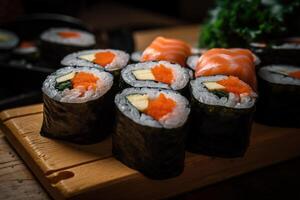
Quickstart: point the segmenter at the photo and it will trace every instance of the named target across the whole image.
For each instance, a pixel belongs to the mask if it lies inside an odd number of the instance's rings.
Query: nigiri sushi
[[[162,37],[158,37],[146,48],[141,57],[141,61],[143,62],[148,61],[168,61],[172,63],[176,63],[182,66],[185,66],[186,60],[191,54],[191,47],[185,42],[177,39],[173,39]]]
[[[202,55],[197,61],[190,65],[194,65],[195,73],[195,77],[205,76],[222,75],[234,76],[239,77],[243,81],[250,85],[252,88],[256,89],[256,84],[255,65],[259,62],[258,58],[249,50],[245,49],[229,49],[215,48],[209,50]]]

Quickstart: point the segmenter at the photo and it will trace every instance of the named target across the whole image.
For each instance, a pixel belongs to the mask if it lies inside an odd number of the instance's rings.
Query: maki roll
[[[158,37],[153,40],[153,41],[144,51],[140,59],[141,62],[154,61],[168,61],[172,63],[176,63],[184,67],[186,63],[187,58],[191,55],[191,48],[186,42],[176,39],[166,38],[162,37]]]
[[[18,36],[14,33],[6,30],[0,29],[0,52],[5,51],[9,51],[13,49],[18,45],[19,41],[19,40]]]
[[[85,31],[67,28],[52,28],[43,32],[40,37],[41,41],[41,49],[42,57],[49,62],[51,62],[54,64],[59,64],[60,60],[65,56],[70,53],[86,49],[94,48],[96,44],[95,37],[94,35],[90,33]]]
[[[37,60],[39,56],[39,52],[37,47],[34,42],[28,41],[22,41],[19,46],[15,49],[13,53],[14,53],[15,57],[20,58],[27,60],[33,61]]]
[[[19,40],[18,36],[14,33],[6,30],[0,29],[0,59],[5,59],[14,48],[18,45],[19,41]]]
[[[211,156],[224,157],[239,157],[244,155],[249,144],[252,121],[252,117],[255,109],[255,104],[257,95],[250,86],[238,78],[233,76],[217,75],[215,76],[200,77],[190,82],[192,101],[192,117],[190,131],[188,135],[187,145],[187,149],[192,152]]]
[[[66,67],[60,69],[48,76],[44,82],[42,87],[44,104],[43,123],[41,131],[41,135],[47,137],[67,140],[71,142],[82,144],[87,144],[97,142],[101,140],[111,133],[113,124],[114,123],[113,94],[111,90],[113,83],[113,77],[111,74],[99,69],[86,67]]]
[[[150,87],[155,88],[170,89],[180,91],[184,90],[188,84],[190,77],[189,71],[185,68],[183,68],[177,64],[172,64],[166,61],[161,61],[157,62],[149,62],[133,64],[129,65],[121,71],[121,84],[131,87]]]
[[[116,76],[118,76],[120,72],[121,69],[126,66],[129,60],[129,55],[123,51],[110,49],[99,49],[95,50],[87,50],[78,52],[68,55],[62,59],[61,64],[67,66],[86,66],[100,68],[104,70],[112,73]]]
[[[277,126],[296,127],[300,127],[300,108],[299,104],[300,100],[300,68],[298,67],[286,65],[269,65],[263,67],[258,70],[258,89],[260,96],[257,104],[256,119],[259,122],[269,125]]]
[[[149,177],[155,179],[164,179],[177,176],[182,172],[184,167],[185,149],[186,124],[190,110],[189,103],[187,99],[175,91],[144,88],[127,88],[115,96],[115,103],[117,107],[117,111],[116,128],[113,134],[112,140],[113,146],[113,153],[116,158],[129,167],[137,170]]]

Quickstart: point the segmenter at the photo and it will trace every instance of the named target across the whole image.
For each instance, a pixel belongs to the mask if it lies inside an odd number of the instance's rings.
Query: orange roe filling
[[[67,39],[68,38],[76,38],[80,36],[81,35],[77,32],[67,31],[60,31],[62,32],[58,32],[58,35],[63,38]]]
[[[22,41],[20,45],[20,48],[27,48],[34,47],[34,44],[32,42],[26,41]]]
[[[225,87],[225,91],[238,94],[246,93],[250,94],[253,91],[250,86],[245,83],[236,77],[232,76],[229,76],[228,79],[224,79],[219,81],[217,81],[217,83]]]
[[[158,65],[151,69],[152,72],[154,76],[156,81],[163,82],[161,83],[171,84],[173,79],[173,75],[172,70],[168,68],[161,64],[159,65]]]
[[[300,79],[300,71],[295,71],[288,74],[291,78],[292,77],[298,79]]]
[[[88,90],[91,86],[94,90],[96,89],[96,85],[97,81],[99,78],[90,73],[84,72],[80,72],[76,74],[72,80],[73,89],[74,88],[82,87],[86,90]]]
[[[145,113],[153,118],[158,121],[160,119],[164,116],[171,112],[172,112],[176,105],[176,102],[173,100],[169,98],[166,98],[164,94],[161,93],[156,99],[149,100],[148,108],[146,109]]]
[[[107,51],[108,52],[99,52],[95,54],[95,60],[94,58],[93,62],[99,65],[104,67],[109,64],[114,60],[115,56],[115,54],[111,52]]]

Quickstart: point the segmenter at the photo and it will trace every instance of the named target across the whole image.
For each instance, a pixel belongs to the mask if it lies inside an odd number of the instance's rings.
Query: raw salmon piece
[[[216,48],[210,50],[206,52],[199,58],[195,71],[195,77],[203,76],[224,75],[229,75],[238,77],[242,80],[247,83],[256,90],[256,84],[255,63],[257,58],[255,56],[250,50],[244,49],[228,49]]]
[[[175,39],[171,39],[162,37],[157,37],[150,45],[150,46],[146,48],[142,55],[141,60],[142,62],[149,61],[160,61],[162,60],[180,64],[181,66],[185,66],[185,63],[188,56],[191,55],[191,48],[188,44],[183,41]]]

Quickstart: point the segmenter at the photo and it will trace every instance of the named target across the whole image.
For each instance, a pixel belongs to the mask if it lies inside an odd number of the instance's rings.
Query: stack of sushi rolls
[[[2,29],[0,29],[0,59],[5,59],[14,48],[18,45],[19,41],[19,40],[18,36],[14,33],[10,31]]]
[[[244,155],[249,144],[253,114],[254,114],[257,95],[256,88],[255,62],[256,58],[250,51],[241,49],[211,49],[204,53],[194,65],[196,79],[190,82],[192,110],[191,119],[191,125],[187,142],[187,149],[192,152],[211,156],[232,158],[235,157],[240,157]]]
[[[173,64],[167,61],[152,62],[148,62],[133,64],[129,65],[121,71],[121,75],[120,86],[121,88],[130,87],[149,87],[154,88],[169,89],[177,91],[184,93],[188,92],[187,87],[191,76],[188,70],[182,67],[178,64]]]
[[[65,66],[84,66],[100,68],[106,71],[112,73],[118,80],[121,69],[125,67],[128,63],[129,59],[129,55],[125,52],[120,50],[108,49],[98,49],[94,50],[86,50],[73,53],[68,55],[62,59],[61,64]]]
[[[128,166],[139,171],[148,177],[154,179],[165,179],[174,177],[180,175],[184,168],[185,148],[185,140],[187,132],[186,128],[187,120],[189,115],[190,109],[189,103],[187,99],[175,91],[151,88],[127,88],[115,96],[115,103],[117,107],[116,128],[112,135],[113,151],[114,156],[123,163]]]
[[[182,41],[160,37],[157,37],[143,53],[140,62],[128,65],[121,71],[120,84],[120,88],[124,90],[115,96],[115,103],[117,108],[116,127],[112,137],[113,147],[113,153],[117,159],[126,165],[141,172],[148,177],[155,179],[165,179],[177,176],[183,171],[185,154],[185,140],[187,133],[187,126],[190,109],[189,101],[180,93],[187,91],[188,83],[191,77],[190,71],[182,66],[190,52],[190,47]]]
[[[43,119],[43,123],[41,131],[41,135],[52,138],[61,139],[80,144],[87,144],[99,142],[112,132],[114,122],[115,114],[113,111],[114,103],[114,95],[111,90],[113,83],[113,76],[109,73],[96,68],[84,67],[73,67],[69,66],[58,70],[52,74],[48,76],[44,82],[42,87],[44,104]]]
[[[287,65],[268,65],[261,67],[258,71],[258,89],[260,96],[257,104],[256,117],[257,121],[265,124],[274,126],[293,127],[300,127],[300,108],[299,104],[300,100],[300,68],[295,66]]]
[[[42,57],[48,62],[54,64],[58,64],[64,56],[73,52],[94,48],[96,44],[95,37],[93,34],[82,30],[73,29],[69,28],[57,27],[59,28],[51,28],[43,32],[40,37],[41,43],[40,45]]]

